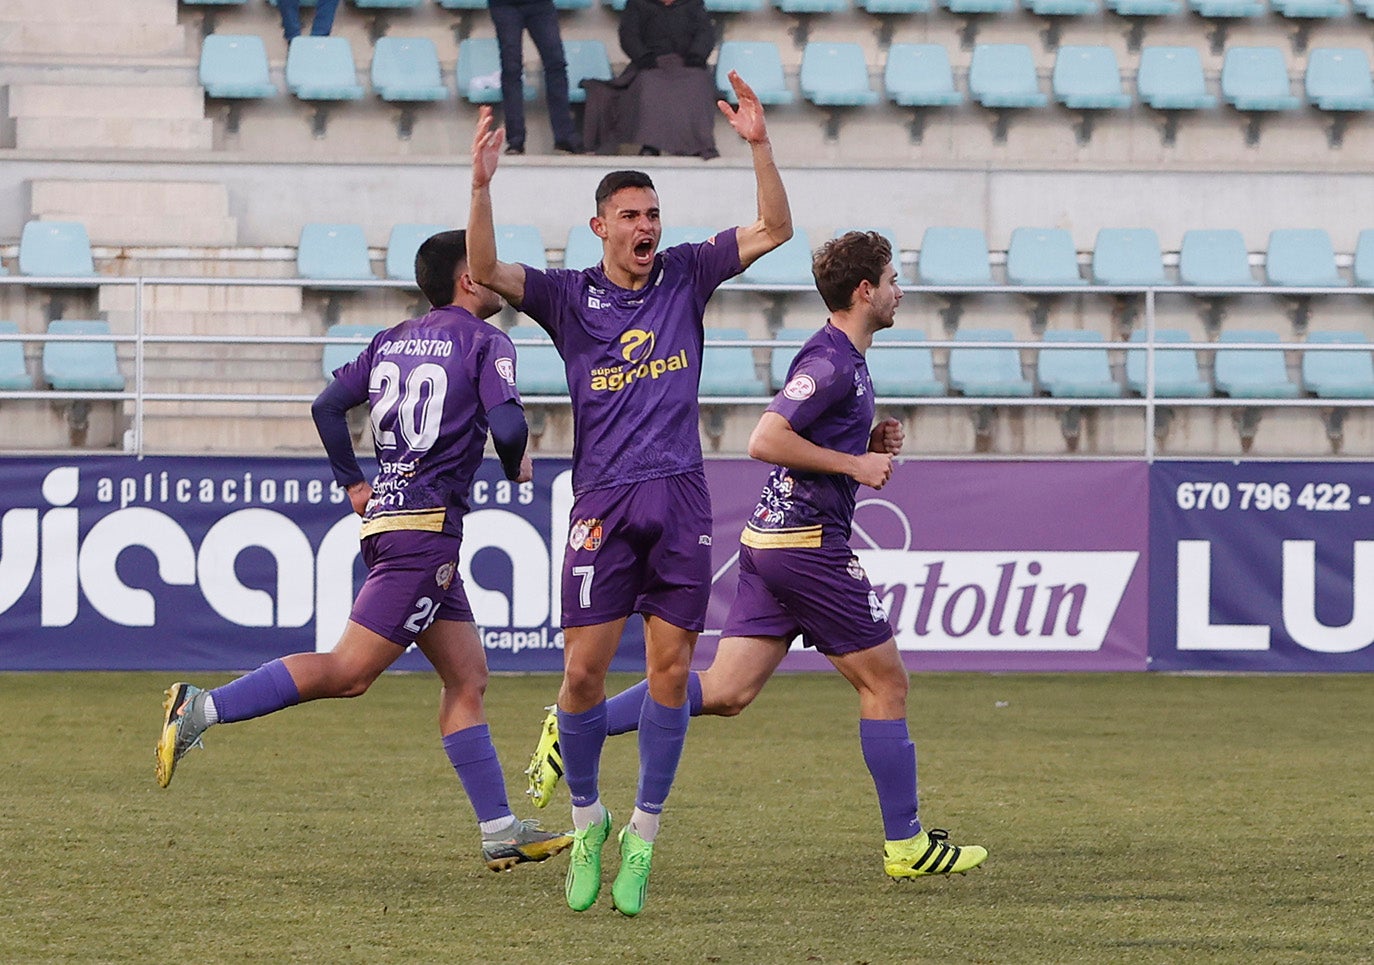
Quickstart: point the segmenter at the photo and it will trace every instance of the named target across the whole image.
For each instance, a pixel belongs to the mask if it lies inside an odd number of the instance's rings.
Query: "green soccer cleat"
[[[987,850],[980,846],[971,845],[959,847],[947,843],[948,833],[940,829],[930,829],[905,840],[885,842],[884,865],[886,874],[895,879],[907,879],[930,875],[964,873],[982,864],[988,856]]]
[[[574,840],[572,832],[544,832],[537,821],[527,819],[484,837],[482,843],[482,857],[489,869],[498,872],[508,870],[520,863],[544,861],[570,847]]]
[[[596,902],[601,884],[601,860],[603,847],[610,834],[612,818],[608,809],[602,821],[587,828],[574,832],[569,866],[565,883],[565,894],[568,905],[574,911],[586,911]]]
[[[170,785],[177,762],[191,747],[203,747],[200,737],[210,725],[206,720],[204,709],[206,694],[202,689],[185,682],[177,682],[165,691],[163,728],[156,750],[156,776],[158,784],[164,788]]]
[[[646,898],[654,845],[646,841],[626,826],[620,833],[621,865],[612,887],[613,907],[622,914],[629,917],[637,915],[642,909]]]
[[[553,794],[563,774],[563,768],[558,738],[558,724],[556,704],[546,708],[547,714],[542,725],[540,738],[529,765],[525,772],[528,778],[527,794],[537,808],[545,808],[550,802]]]

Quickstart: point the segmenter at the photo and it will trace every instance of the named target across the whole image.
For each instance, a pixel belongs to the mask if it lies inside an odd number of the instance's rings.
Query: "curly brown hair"
[[[860,283],[865,280],[876,286],[893,255],[891,243],[878,232],[850,231],[825,243],[813,255],[812,269],[817,288],[828,310],[839,311],[850,307],[854,293]]]

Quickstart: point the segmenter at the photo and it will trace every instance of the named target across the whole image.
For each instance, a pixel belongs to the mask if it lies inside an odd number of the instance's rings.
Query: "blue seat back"
[[[1071,107],[1101,109],[1127,107],[1131,100],[1123,91],[1118,63],[1114,51],[1106,46],[1065,45],[1059,48],[1052,74],[1052,88],[1057,99]]]
[[[415,280],[415,258],[421,244],[431,236],[450,229],[443,225],[416,223],[401,223],[393,226],[388,239],[385,267],[387,278],[411,281]]]
[[[538,345],[516,345],[517,362],[516,367],[517,388],[522,395],[541,396],[567,396],[569,392],[564,363],[547,332],[537,324],[514,325],[507,333],[512,340],[536,340]]]
[[[1054,229],[1022,227],[1013,230],[1007,253],[1007,278],[1009,283],[1020,285],[1081,285],[1087,283],[1079,271],[1077,254],[1071,234],[1066,229]]]
[[[1266,274],[1270,284],[1286,286],[1340,286],[1346,283],[1338,274],[1331,238],[1324,229],[1278,229],[1271,232],[1266,257]]]
[[[924,233],[918,257],[918,277],[923,284],[942,285],[989,285],[993,283],[990,268],[986,237],[981,229],[945,227],[928,227]]]
[[[567,68],[570,103],[583,103],[586,99],[586,91],[581,85],[582,80],[597,80],[606,81],[612,79],[613,74],[605,44],[599,40],[567,40],[563,43]]]
[[[95,274],[90,242],[84,224],[70,221],[29,221],[23,226],[19,248],[18,266],[20,275],[39,276],[91,276]]]
[[[1184,233],[1179,254],[1179,271],[1181,284],[1207,286],[1236,286],[1258,284],[1250,269],[1249,256],[1243,237],[1239,231],[1231,229],[1191,229]]]
[[[485,37],[481,38],[468,38],[460,41],[456,69],[456,84],[459,97],[476,104],[498,104],[502,101],[500,74],[500,62],[499,49],[495,38]],[[534,100],[535,90],[527,77],[523,77],[523,94],[526,101]]]
[[[814,285],[814,277],[811,269],[812,250],[807,234],[803,229],[795,228],[793,238],[756,261],[737,279],[742,282],[767,285]]]
[[[1305,388],[1321,397],[1346,397],[1367,398],[1374,397],[1374,352],[1363,351],[1359,352],[1303,352],[1302,357],[1302,380]],[[1358,331],[1324,331],[1308,333],[1307,342],[1314,344],[1368,345],[1369,341],[1363,333]]]
[[[715,82],[721,97],[732,105],[737,102],[728,78],[730,70],[737,71],[741,77],[753,89],[762,104],[787,104],[793,102],[793,95],[787,86],[779,50],[776,44],[768,41],[747,42],[739,41],[725,41],[720,44],[715,71]]]
[[[203,39],[198,72],[199,82],[209,96],[219,98],[246,99],[270,98],[278,93],[276,86],[271,82],[267,56],[262,39],[255,35],[211,34]]]
[[[299,277],[316,280],[365,280],[374,278],[366,240],[361,225],[350,224],[309,223],[302,227],[298,246],[297,267]]]
[[[801,348],[801,345],[776,345],[771,349],[770,362],[770,383],[773,391],[779,391],[784,386],[789,368]],[[814,327],[806,327],[784,326],[775,332],[774,337],[779,342],[805,342],[816,332]]]
[[[1269,398],[1295,397],[1299,389],[1289,378],[1283,351],[1276,347],[1274,350],[1231,350],[1219,349],[1215,354],[1215,380],[1218,391],[1237,397],[1251,396]],[[1218,341],[1222,343],[1273,343],[1277,345],[1282,341],[1276,332],[1262,330],[1229,330],[1221,333]]]
[[[437,50],[432,40],[425,37],[397,37],[383,36],[376,41],[371,68],[371,83],[383,100],[404,102],[444,100],[447,96],[447,90],[443,83]]]
[[[497,257],[502,261],[508,263],[521,263],[540,270],[547,269],[547,257],[545,247],[537,227],[527,224],[504,224],[495,226]]]
[[[44,380],[53,389],[68,391],[123,391],[126,383],[118,365],[114,341],[84,341],[80,342],[48,342],[43,345],[42,364]],[[51,335],[75,335],[110,336],[109,323],[92,320],[57,320],[49,323],[47,331]]]
[[[23,343],[18,341],[0,341],[0,390],[11,391],[24,391],[33,389],[33,383],[25,363]],[[18,335],[20,330],[16,322],[9,321],[0,321],[0,334],[9,335]]]
[[[603,253],[603,246],[600,238],[595,234],[586,222],[575,223],[570,229],[564,251],[564,267],[570,269],[585,269],[600,263]]]
[[[894,327],[878,331],[866,355],[866,361],[875,392],[880,398],[889,396],[906,397],[931,397],[945,395],[945,386],[936,377],[932,350],[922,344],[925,340],[925,334],[918,330]]]
[[[799,77],[799,85],[804,98],[818,105],[859,106],[877,103],[878,96],[871,86],[862,48],[856,43],[841,43],[810,41],[804,48]]]
[[[1092,278],[1094,283],[1104,285],[1159,285],[1165,282],[1162,253],[1157,235],[1153,229],[1107,228],[1100,230],[1096,238],[1092,260]]]
[[[754,361],[753,349],[746,346],[722,345],[707,345],[703,350],[700,395],[704,397],[739,396],[762,396],[767,394],[767,388],[759,377]],[[748,333],[741,329],[706,328],[705,335],[707,341],[734,341],[749,339]]]
[[[857,0],[856,6],[871,14],[879,15],[888,14],[898,15],[921,14],[928,13],[932,8],[931,0]]]
[[[957,105],[963,101],[963,94],[956,88],[947,49],[940,44],[895,43],[890,46],[884,72],[884,87],[890,101],[905,106],[926,106]]]
[[[339,344],[324,344],[322,355],[322,374],[326,381],[331,381],[336,370],[357,358],[369,342],[379,333],[385,330],[385,325],[337,323],[326,328],[325,336],[332,338],[355,338],[357,343]]]
[[[357,71],[351,46],[346,38],[338,37],[299,36],[290,41],[286,66],[286,79],[288,90],[299,98],[307,100],[348,101],[362,99],[364,88],[357,83]]]
[[[974,50],[970,66],[968,80],[970,94],[975,100],[987,107],[1032,107],[1045,105],[1048,99],[1040,90],[1033,56],[1029,47],[1023,44],[978,44]]]
[[[1226,52],[1221,75],[1223,98],[1239,108],[1247,110],[1280,110],[1295,109],[1301,102],[1291,94],[1291,84],[1283,51],[1273,47],[1231,47]]]
[[[1043,333],[1043,346],[1038,353],[1037,372],[1042,388],[1052,396],[1077,397],[1120,396],[1121,386],[1113,379],[1107,348],[1065,348],[1056,346],[1071,344],[1081,345],[1102,343],[1104,339],[1101,333],[1087,330],[1063,331],[1050,331]]]
[[[1022,375],[1020,353],[1016,347],[996,348],[968,348],[956,346],[950,350],[948,367],[950,388],[968,395],[1030,395],[1033,387]],[[968,328],[955,333],[955,341],[998,342],[1014,342],[1011,330],[995,328]]]
[[[1374,229],[1364,229],[1359,233],[1353,261],[1354,284],[1364,287],[1374,286]]]
[[[1365,52],[1358,48],[1318,48],[1310,51],[1305,74],[1305,91],[1309,101],[1324,109],[1347,110],[1368,110],[1374,107],[1374,81],[1371,77],[1370,61]]]
[[[1157,329],[1154,334],[1156,346],[1154,352],[1155,394],[1162,397],[1205,397],[1211,394],[1211,386],[1201,379],[1196,349],[1188,348],[1165,348],[1160,345],[1191,345],[1191,337],[1187,331],[1179,329]],[[1142,395],[1147,392],[1148,356],[1146,349],[1128,349],[1126,353],[1126,381],[1131,389]],[[1138,329],[1130,335],[1130,341],[1137,343],[1146,341],[1147,331]]]
[[[1214,107],[1217,99],[1208,93],[1201,58],[1197,50],[1191,47],[1175,46],[1155,46],[1142,49],[1137,78],[1137,92],[1141,101],[1157,109],[1204,109]]]

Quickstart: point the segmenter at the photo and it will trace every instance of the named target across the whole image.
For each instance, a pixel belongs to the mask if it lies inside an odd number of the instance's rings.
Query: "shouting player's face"
[[[591,222],[592,230],[603,240],[603,264],[612,280],[627,287],[636,288],[646,280],[650,272],[661,235],[659,204],[656,192],[650,188],[628,187],[617,191],[606,200],[600,213]]]

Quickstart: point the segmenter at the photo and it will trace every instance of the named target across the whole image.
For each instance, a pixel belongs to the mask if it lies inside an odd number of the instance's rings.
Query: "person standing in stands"
[[[541,59],[549,118],[554,138],[554,150],[561,153],[577,154],[582,152],[581,138],[574,126],[570,104],[566,61],[559,28],[557,11],[552,0],[487,0],[499,45],[503,119],[506,133],[506,154],[521,155],[525,153],[526,131],[524,111],[523,66],[523,32],[528,31]]]
[[[288,43],[301,34],[301,0],[277,0],[284,36]],[[311,36],[321,37],[330,35],[339,0],[319,0],[315,8],[311,25]]]

